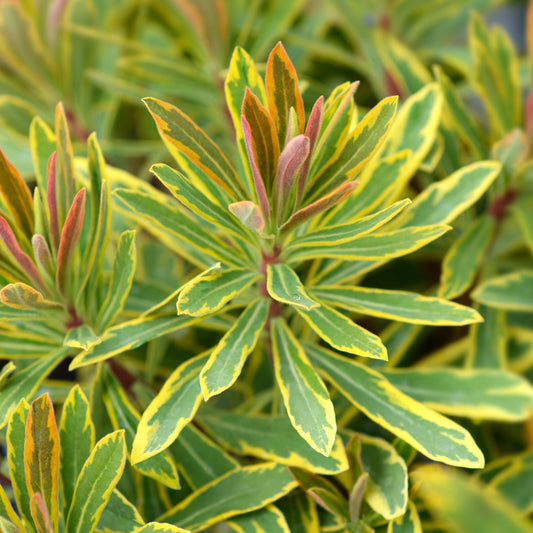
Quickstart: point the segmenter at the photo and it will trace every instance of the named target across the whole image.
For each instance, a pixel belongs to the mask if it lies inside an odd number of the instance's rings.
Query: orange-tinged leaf
[[[30,501],[30,508],[33,520],[38,532],[39,533],[54,533],[51,523],[49,515],[45,505],[39,492],[32,494]]]
[[[276,169],[280,151],[279,143],[275,125],[268,111],[261,103],[258,97],[252,93],[249,89],[246,89],[245,97],[243,103],[242,112],[250,127],[252,144],[255,160],[262,178],[268,191],[270,191],[276,173]]]
[[[294,108],[298,119],[298,132],[302,135],[304,128],[305,116],[303,102],[299,89],[297,75],[295,69],[280,41],[274,48],[268,58],[265,78],[269,111],[273,119],[276,126],[278,138],[280,146],[284,146],[288,126],[290,107]]]
[[[155,98],[144,98],[144,102],[155,121],[161,136],[171,151],[175,150],[184,155],[194,164],[202,170],[216,183],[222,188],[235,200],[248,196],[245,189],[239,180],[234,169],[219,148],[207,134],[184,113],[176,107]]]
[[[42,294],[30,286],[23,283],[16,283],[12,284],[8,284],[0,290],[0,301],[4,304],[17,309],[40,309],[52,306],[56,306],[55,304],[44,300]]]
[[[258,234],[262,234],[264,227],[264,220],[261,211],[257,205],[250,201],[243,201],[235,203],[229,205],[229,209],[232,214],[239,219],[239,220],[245,227],[253,230]]]
[[[0,149],[0,192],[4,197],[10,208],[15,221],[28,237],[32,235],[34,226],[33,215],[33,200],[29,189],[17,170],[8,160],[3,152]]]
[[[26,480],[30,497],[39,492],[54,528],[57,526],[58,512],[58,486],[59,464],[59,438],[52,403],[48,394],[44,394],[32,402],[26,423],[26,431],[24,451]]]

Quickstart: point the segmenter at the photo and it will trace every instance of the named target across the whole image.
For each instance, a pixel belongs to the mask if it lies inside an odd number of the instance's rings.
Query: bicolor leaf
[[[478,305],[478,309],[484,320],[482,323],[473,325],[470,329],[469,336],[469,344],[465,366],[478,369],[480,368],[503,369],[507,366],[507,344],[509,340],[509,333],[506,321],[506,312],[502,310],[482,305]]]
[[[232,529],[238,533],[255,533],[259,531],[267,531],[270,533],[291,533],[284,515],[275,505],[269,505],[261,509],[234,517],[226,522]]]
[[[38,291],[32,287],[24,283],[19,283],[6,284],[0,291],[0,301],[6,305],[18,309],[25,309],[44,310],[52,308],[61,308],[58,304],[43,299],[43,295]]]
[[[318,308],[307,310],[297,308],[298,311],[315,332],[325,341],[333,347],[339,350],[349,353],[366,357],[377,359],[387,360],[387,352],[379,337],[363,328],[355,323],[346,316],[324,304]]]
[[[290,267],[282,263],[267,264],[267,289],[270,296],[277,301],[307,310],[313,309],[321,305],[310,297],[298,276]]]
[[[9,499],[2,486],[0,486],[0,531],[3,533],[25,533],[26,531],[22,523],[19,515],[15,511]]]
[[[401,516],[388,523],[387,533],[423,533],[422,526],[415,504],[410,499],[406,511],[402,516]]]
[[[483,455],[469,433],[456,423],[419,403],[399,390],[380,374],[374,370],[318,347],[306,344],[306,350],[311,360],[334,386],[351,402],[378,424],[390,431],[431,459],[453,465],[469,468],[481,468],[484,464]]]
[[[296,486],[296,482],[292,477],[286,467],[272,463],[264,463],[240,468],[223,475],[194,492],[180,503],[160,517],[159,520],[179,524],[193,533],[206,528],[215,523],[233,516],[259,509],[266,506],[289,492]]]
[[[150,522],[135,530],[133,533],[188,533],[187,530],[181,528],[170,524],[166,524],[158,522]]]
[[[96,527],[103,510],[123,472],[126,459],[126,448],[124,438],[124,431],[120,430],[105,436],[98,442],[85,463],[77,481],[71,505],[68,512],[65,529],[67,533],[92,533]]]
[[[384,374],[393,385],[416,400],[436,410],[452,416],[464,416],[481,420],[517,421],[526,419],[533,409],[533,387],[521,377],[502,370],[486,369],[425,368],[408,370],[389,370]]]
[[[250,201],[243,201],[230,204],[228,207],[229,211],[238,219],[245,228],[252,230],[259,235],[262,235],[265,225],[265,219],[261,210],[257,205]]]
[[[52,402],[48,394],[44,394],[32,402],[26,423],[26,432],[24,444],[24,463],[26,480],[30,499],[36,494],[40,495],[45,511],[44,516],[49,517],[51,526],[56,529],[58,519],[59,473],[59,436],[56,424]],[[36,513],[39,505],[36,501]]]
[[[533,271],[524,271],[514,272],[490,279],[478,286],[472,294],[473,299],[486,305],[500,309],[515,311],[533,311]]]
[[[186,284],[181,291],[177,303],[178,314],[185,314],[196,317],[200,317],[217,311],[233,298],[238,295],[255,282],[260,275],[248,269],[240,268],[220,270],[220,265],[214,267],[204,272]]]
[[[286,520],[289,526],[289,531],[293,532],[318,531],[320,527],[318,515],[314,501],[308,494],[302,491],[294,491],[275,504],[281,509]]]
[[[218,410],[211,413],[206,413],[201,416],[200,422],[202,426],[226,448],[231,452],[244,456],[250,455],[282,464],[304,468],[312,472],[323,474],[336,474],[347,470],[348,464],[342,441],[337,437],[330,453],[327,457],[308,446],[297,434],[285,416],[270,416],[246,415]]]
[[[104,533],[131,533],[139,528],[143,526],[144,522],[137,508],[129,501],[116,489],[114,489],[100,517],[97,527],[97,531]]]
[[[82,325],[68,330],[64,340],[64,346],[85,350],[89,350],[91,347],[100,343],[102,339],[94,333],[91,327],[86,324]]]
[[[208,359],[208,355],[201,355],[187,361],[179,366],[168,378],[158,394],[142,415],[132,447],[131,456],[133,464],[143,461],[159,453],[165,449],[176,439],[183,428],[194,416],[202,401],[202,395],[198,375]]]
[[[464,325],[479,322],[483,320],[476,310],[453,302],[434,297],[422,296],[411,292],[376,289],[354,286],[321,286],[312,289],[317,298],[331,305],[348,311],[412,323],[434,325]]]
[[[206,400],[228,389],[236,380],[240,374],[247,357],[254,349],[267,320],[268,310],[268,303],[266,299],[260,299],[250,304],[225,334],[211,354],[200,374],[200,383],[203,395]]]
[[[72,500],[77,479],[94,446],[95,440],[95,428],[90,416],[89,402],[78,384],[72,388],[63,405],[59,431],[60,439],[60,470],[62,494],[65,508],[69,508]]]
[[[283,319],[276,319],[272,322],[271,333],[274,367],[277,382],[290,420],[294,428],[307,443],[315,450],[323,455],[328,456],[334,444],[336,432],[336,425],[334,409],[325,385],[312,368],[303,349]]]
[[[42,191],[46,191],[48,161],[51,153],[56,150],[55,134],[46,123],[39,117],[35,117],[30,124],[30,130],[29,134],[32,156],[37,184]]]

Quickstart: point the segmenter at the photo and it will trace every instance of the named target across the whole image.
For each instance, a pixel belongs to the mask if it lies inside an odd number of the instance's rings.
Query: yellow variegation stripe
[[[335,442],[336,428],[335,413],[327,389],[310,364],[304,351],[288,327],[285,321],[281,319],[275,319],[272,323],[271,334],[274,368],[277,382],[290,420],[293,426],[303,439],[315,450],[323,455],[328,456]]]
[[[349,353],[377,359],[387,360],[387,351],[385,347],[377,336],[353,322],[349,318],[326,305],[322,304],[319,308],[309,310],[297,309],[306,321],[319,336],[334,348]]]
[[[468,348],[465,366],[469,368],[489,368],[504,369],[507,365],[507,353],[508,333],[506,317],[505,311],[482,305],[477,306],[484,320],[483,323],[474,325],[470,328],[469,337],[470,344]]]
[[[295,272],[285,264],[278,263],[267,265],[267,290],[271,297],[276,300],[290,305],[308,310],[320,306],[320,304],[311,298]]]
[[[185,314],[196,317],[200,317],[218,310],[233,298],[242,292],[257,280],[259,273],[244,269],[232,269],[220,270],[220,265],[218,264],[197,276],[185,285],[180,293],[177,304],[178,314]]]
[[[150,522],[131,533],[188,533],[188,531],[171,524],[166,524],[158,522]]]
[[[23,525],[18,514],[14,510],[2,486],[0,484],[0,518],[4,518],[8,519],[11,523],[17,527],[19,531],[15,533],[26,533],[26,530]],[[7,533],[11,533],[8,528]],[[1,523],[0,528],[1,530]]]
[[[305,532],[320,531],[320,525],[315,503],[311,496],[302,491],[295,491],[283,498],[278,504],[282,511],[292,531],[302,527]]]
[[[93,330],[88,325],[84,324],[83,325],[69,330],[64,340],[64,346],[87,350],[101,342],[101,338],[95,334]]]
[[[231,386],[237,379],[248,356],[254,349],[266,322],[268,311],[268,302],[264,298],[251,304],[235,322],[220,341],[200,373],[200,384],[205,401],[222,392]]]
[[[259,510],[232,518],[226,522],[234,530],[238,533],[291,533],[284,515],[277,507],[271,504]]]
[[[423,533],[422,525],[415,505],[410,499],[405,514],[390,522],[387,529],[387,533]]]
[[[11,374],[15,371],[16,367],[16,365],[11,361],[7,361],[4,365],[0,371],[0,390],[4,384]]]
[[[35,117],[32,121],[30,127],[30,145],[34,167],[36,180],[40,190],[45,191],[47,178],[47,167],[50,154],[56,149],[55,135],[48,125],[39,117]]]
[[[58,521],[59,469],[59,436],[56,424],[53,407],[49,395],[44,394],[32,402],[26,423],[26,433],[24,447],[24,466],[29,498],[37,493],[41,495],[52,525],[55,530]]]
[[[352,286],[352,287],[331,285],[313,288],[313,294],[335,307],[354,312],[417,324],[442,325],[464,325],[482,321],[483,319],[477,311],[471,308],[439,298],[424,296],[404,291],[395,291]]]
[[[178,367],[165,382],[158,394],[142,415],[132,447],[131,458],[133,465],[155,455],[169,446],[177,437],[182,429],[193,417],[202,401],[202,394],[198,377],[201,369],[208,360],[208,355],[202,354],[187,361]]]
[[[432,410],[403,393],[376,371],[321,348],[305,344],[307,353],[312,361],[347,399],[364,412],[369,418],[405,441],[431,459],[448,464],[469,468],[480,468],[484,466],[484,457],[469,433],[456,423]]]
[[[265,506],[280,498],[295,488],[297,483],[285,466],[269,463],[264,463],[240,468],[232,471],[212,481],[191,494],[176,506],[162,516],[157,520],[178,523],[193,533],[204,529],[215,523],[239,514],[256,510]]]
[[[472,295],[473,299],[480,302],[495,308],[514,311],[533,311],[533,270],[522,270],[487,280],[476,288]]]

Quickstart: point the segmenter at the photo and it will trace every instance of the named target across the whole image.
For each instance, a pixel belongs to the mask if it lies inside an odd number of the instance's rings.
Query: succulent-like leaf
[[[469,433],[456,423],[426,407],[397,389],[380,374],[374,370],[335,354],[322,348],[306,345],[306,350],[312,362],[323,372],[325,376],[346,398],[360,409],[370,418],[393,433],[431,459],[448,464],[469,468],[481,468],[484,464],[483,455]]]
[[[327,457],[308,446],[297,434],[288,419],[283,416],[257,416],[245,415],[217,410],[211,413],[206,413],[201,416],[201,425],[230,451],[242,455],[249,455],[291,466],[295,466],[306,469],[312,472],[324,474],[336,474],[347,470],[348,465],[342,442],[337,435],[331,453]]]
[[[105,436],[97,443],[84,465],[77,481],[71,505],[68,512],[65,529],[67,533],[92,533],[96,527],[101,514],[122,474],[125,465],[126,455],[126,448],[124,438],[124,431],[120,430]]]
[[[193,533],[204,529],[217,522],[233,516],[261,508],[280,498],[292,490],[297,485],[285,466],[272,463],[264,463],[237,469],[218,478],[197,490],[158,519],[160,520],[179,524]]]
[[[336,425],[334,409],[325,385],[312,368],[301,346],[288,327],[283,319],[275,319],[272,323],[271,334],[274,368],[277,381],[290,420],[293,426],[303,439],[315,450],[323,455],[328,456],[334,444],[336,432]]]
[[[26,423],[26,432],[24,444],[24,458],[25,474],[29,495],[31,499],[35,494],[39,494],[46,512],[42,512],[43,518],[49,517],[51,528],[56,528],[58,519],[59,473],[59,437],[52,404],[49,394],[44,394],[32,402]],[[36,513],[40,506],[36,500]]]
[[[254,349],[266,322],[268,311],[268,303],[264,298],[251,303],[235,322],[233,326],[229,329],[220,341],[200,373],[200,383],[203,395],[205,400],[224,391],[234,383],[240,374],[247,357]]]
[[[321,306],[318,302],[311,298],[297,275],[289,266],[281,263],[267,265],[267,290],[271,297],[276,300],[297,307],[308,310]]]

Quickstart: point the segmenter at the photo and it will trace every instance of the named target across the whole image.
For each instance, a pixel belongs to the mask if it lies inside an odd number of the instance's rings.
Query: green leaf
[[[37,184],[42,191],[46,190],[48,160],[51,153],[56,150],[55,134],[43,120],[39,117],[35,117],[31,122],[29,136],[32,156]]]
[[[290,533],[304,533],[312,531],[319,531],[320,529],[318,514],[316,510],[316,506],[309,495],[302,491],[293,491],[276,504],[282,511],[289,526]]]
[[[314,246],[303,246],[290,254],[290,261],[301,261],[323,257],[350,261],[359,260],[367,260],[390,259],[402,256],[417,250],[438,238],[451,228],[446,225],[431,225],[427,226],[414,226],[375,235],[367,235],[339,245],[332,241],[328,245]]]
[[[90,416],[89,402],[79,385],[74,385],[63,405],[59,429],[60,441],[60,470],[62,493],[64,506],[67,510],[71,504],[77,479],[94,446],[95,440],[95,428]]]
[[[298,309],[298,311],[315,332],[325,341],[333,347],[339,350],[349,353],[377,359],[387,360],[387,352],[380,339],[375,335],[353,322],[349,318],[323,303],[320,307],[309,311]]]
[[[39,533],[54,533],[48,511],[44,502],[43,501],[39,492],[35,492],[30,498],[30,508],[32,515],[33,520],[38,532]]]
[[[46,512],[45,517],[48,516],[52,528],[56,529],[58,520],[59,470],[59,438],[52,403],[48,394],[44,394],[32,402],[26,423],[26,431],[24,443],[24,464],[29,498],[39,494]]]
[[[60,228],[65,223],[68,211],[74,198],[74,187],[75,181],[74,162],[74,158],[70,135],[64,107],[62,103],[58,103],[55,112],[55,124],[57,155],[57,169],[56,188],[55,192],[56,196],[58,212],[58,224]]]
[[[515,311],[533,311],[533,271],[526,271],[524,270],[493,278],[483,283],[476,288],[472,294],[473,299],[486,305],[500,309]]]
[[[315,450],[328,457],[335,442],[336,426],[334,409],[325,385],[315,372],[309,362],[306,355],[284,320],[280,318],[272,321],[271,334],[274,368],[277,382],[290,420],[294,428],[307,443]]]
[[[484,320],[482,323],[473,325],[470,329],[470,342],[467,355],[466,365],[475,368],[484,368],[503,369],[507,364],[507,353],[508,331],[506,323],[506,313],[502,310],[480,305],[479,310]]]
[[[445,298],[455,298],[467,290],[472,284],[480,268],[493,235],[495,224],[494,218],[490,216],[480,216],[454,243],[445,256],[442,267],[441,284],[438,295]]]
[[[533,523],[520,515],[514,506],[501,497],[496,491],[477,482],[472,478],[468,478],[461,472],[441,468],[435,465],[421,467],[412,474],[415,482],[421,487],[417,493],[423,499],[426,506],[437,519],[444,520],[456,531],[466,532],[475,531],[482,531],[486,533],[527,533],[533,529]]]
[[[17,309],[42,310],[59,309],[61,306],[52,302],[44,300],[42,294],[32,287],[24,283],[17,282],[6,285],[0,290],[0,300],[3,304]]]
[[[100,517],[96,530],[99,533],[132,533],[142,526],[144,522],[136,507],[130,502],[116,489],[114,489]]]
[[[157,522],[151,522],[146,524],[140,528],[135,530],[133,533],[188,533],[186,530],[170,524],[165,524]]]
[[[103,399],[106,406],[109,417],[113,425],[114,429],[124,429],[124,435],[128,454],[131,449],[141,417],[126,395],[123,389],[109,371],[104,372],[104,388]],[[180,485],[175,464],[168,453],[161,453],[135,464],[135,469],[142,474],[152,478],[164,485],[174,489],[179,489]]]
[[[281,263],[267,264],[267,290],[271,297],[276,300],[302,309],[309,310],[320,306],[320,304],[311,298],[295,272],[287,265]]]
[[[434,183],[417,196],[409,208],[404,211],[395,222],[402,227],[409,226],[418,226],[449,223],[479,199],[498,176],[501,170],[501,163],[494,161],[480,161],[461,168],[445,179]]]
[[[68,330],[64,340],[64,346],[85,350],[89,350],[93,346],[97,345],[101,342],[101,338],[95,334],[93,330],[88,325],[84,324],[82,325]]]
[[[102,342],[91,347],[87,352],[81,353],[74,358],[70,365],[70,370],[99,362],[141,345],[153,339],[167,334],[188,326],[197,321],[188,317],[163,314],[146,317],[142,316],[110,328],[101,336]]]
[[[0,371],[0,390],[4,384],[10,376],[16,369],[16,365],[11,361],[9,361],[5,363]]]
[[[217,311],[233,298],[238,295],[255,282],[260,275],[256,272],[240,268],[221,270],[218,264],[202,273],[182,287],[177,304],[178,314],[185,314],[196,317],[200,317]]]
[[[32,527],[33,522],[29,502],[30,496],[26,481],[25,468],[25,459],[24,448],[26,420],[31,406],[23,398],[14,410],[12,410],[7,429],[7,453],[9,469],[9,475],[12,486],[18,512],[23,520],[28,526],[30,533],[36,530]]]
[[[225,523],[238,533],[256,533],[262,531],[272,533],[292,533],[283,514],[275,505],[269,505],[261,509],[234,517]]]
[[[159,164],[151,167],[151,171],[181,203],[201,217],[231,233],[238,238],[247,240],[250,237],[228,212],[225,207],[212,200],[183,174],[164,164]]]
[[[198,430],[192,423],[184,426],[178,438],[171,444],[169,449],[178,463],[180,468],[180,472],[193,489],[197,489],[212,481],[216,478],[239,467],[239,463],[228,453],[223,450],[203,433]]]
[[[397,97],[393,96],[384,99],[380,102],[370,111],[365,116],[359,123],[353,132],[351,132],[342,146],[330,159],[310,180],[306,197],[307,202],[314,201],[338,186],[354,178],[383,142],[391,126],[397,107]]]
[[[367,502],[373,510],[388,520],[392,520],[404,514],[406,509],[408,496],[407,469],[405,462],[391,444],[382,439],[360,434],[361,450],[361,460],[364,471],[369,475],[365,496]]]
[[[296,482],[292,477],[286,467],[272,463],[264,463],[256,465],[240,468],[230,472],[218,478],[197,490],[158,519],[179,524],[193,533],[206,528],[215,523],[230,517],[259,509],[280,498],[289,492],[296,486]]]
[[[21,398],[31,398],[40,385],[48,375],[69,353],[70,349],[61,348],[49,352],[47,356],[39,359],[17,372],[5,383],[0,392],[0,427],[3,427],[8,421],[13,410]]]
[[[154,98],[144,98],[144,102],[155,121],[161,136],[167,146],[173,154],[177,151],[187,157],[190,161],[204,172],[217,184],[228,193],[233,200],[245,199],[247,195],[234,170],[225,156],[214,142],[183,112],[170,104]]]
[[[436,410],[452,416],[467,416],[475,419],[484,420],[518,421],[525,420],[533,409],[533,387],[521,377],[502,370],[480,369],[425,368],[417,370],[390,370],[385,373],[388,380],[406,394]]]
[[[22,527],[21,523],[19,527],[15,526],[11,521],[9,521],[1,516],[0,517],[0,532],[3,533],[21,533],[25,531]]]
[[[260,299],[250,304],[225,334],[211,354],[200,374],[200,383],[204,399],[207,400],[232,386],[240,374],[247,357],[254,349],[267,320],[268,308],[268,303],[266,299]]]
[[[484,464],[484,457],[469,433],[457,424],[414,400],[396,388],[380,374],[374,370],[318,347],[306,345],[306,350],[311,360],[334,386],[352,403],[378,424],[390,431],[431,459],[453,465],[469,468],[481,468]]]
[[[287,418],[283,416],[260,416],[246,415],[218,410],[213,412],[202,415],[200,421],[202,426],[231,452],[244,456],[253,456],[283,464],[304,468],[312,472],[324,474],[336,474],[349,469],[341,438],[337,438],[329,455],[325,456],[306,445],[294,430]]]
[[[411,292],[376,289],[355,286],[349,287],[332,285],[313,288],[313,294],[331,305],[348,311],[412,323],[435,325],[464,325],[482,321],[482,317],[474,309],[452,302],[438,298],[423,296]]]
[[[142,415],[133,444],[131,454],[132,463],[135,464],[159,453],[169,446],[177,437],[182,429],[194,416],[202,400],[202,395],[198,378],[201,369],[207,361],[208,355],[200,355],[180,365],[170,376],[166,381],[158,394]]]
[[[96,445],[84,465],[77,481],[71,505],[69,509],[66,521],[66,533],[90,533],[94,530],[115,486],[121,477],[126,462],[126,448],[124,438],[124,431],[117,431],[102,438]]]
[[[104,330],[113,323],[122,310],[126,299],[130,291],[135,271],[136,262],[135,239],[135,231],[126,231],[121,234],[117,248],[112,274],[107,291],[106,297],[100,308],[96,321],[96,328],[99,332]]]
[[[411,501],[409,501],[405,514],[389,522],[387,533],[423,533],[421,522],[415,504]]]

